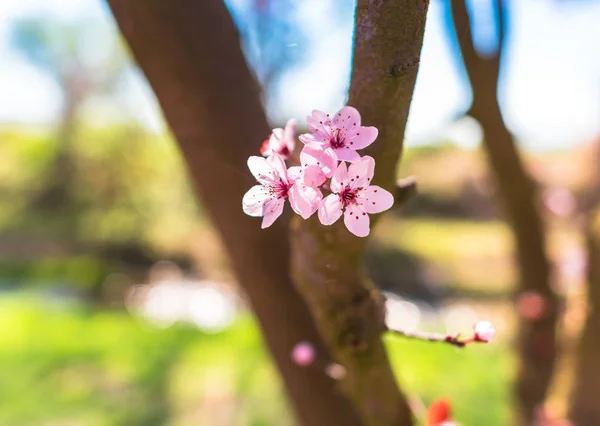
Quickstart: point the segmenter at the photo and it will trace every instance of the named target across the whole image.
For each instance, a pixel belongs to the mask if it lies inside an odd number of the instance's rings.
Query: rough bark
[[[380,336],[385,329],[381,297],[364,275],[363,258],[366,240],[355,237],[346,230],[341,219],[333,226],[323,227],[314,216],[308,221],[295,220],[292,227],[293,269],[298,287],[308,302],[335,359],[346,368],[347,374],[342,383],[343,392],[354,402],[366,424],[373,426],[412,425],[413,421],[409,407],[395,380]],[[357,5],[352,80],[348,104],[357,108],[361,112],[363,125],[379,127],[379,137],[375,143],[361,153],[373,156],[376,162],[375,182],[393,192],[397,166],[403,147],[404,132],[418,68],[428,4],[426,0],[359,0]]]
[[[472,86],[473,102],[469,113],[481,123],[484,135],[484,145],[490,166],[495,176],[499,191],[499,195],[510,223],[516,246],[516,253],[520,276],[517,293],[535,292],[544,297],[546,304],[545,314],[537,320],[521,319],[519,341],[519,375],[517,381],[518,408],[522,423],[531,424],[536,407],[544,401],[555,365],[556,351],[557,298],[550,285],[550,264],[546,254],[544,225],[540,214],[535,184],[526,171],[513,138],[503,121],[497,98],[498,79],[502,47],[504,42],[504,13],[501,0],[496,0],[501,24],[498,54],[488,58],[483,58],[477,54],[473,44],[465,0],[452,0],[452,10],[454,25],[466,70]]]
[[[320,353],[327,353],[305,303],[292,284],[289,273],[289,245],[286,222],[280,221],[267,230],[261,230],[256,220],[244,215],[241,208],[242,195],[255,183],[246,166],[248,156],[255,155],[261,142],[270,131],[259,98],[259,88],[245,62],[239,43],[239,35],[223,1],[179,0],[175,2],[160,0],[109,0],[109,4],[121,30],[158,98],[167,121],[179,145],[205,207],[222,237],[241,285],[246,291],[261,325],[267,344],[280,371],[301,423],[309,426],[357,425],[361,423],[352,404],[335,389],[335,383],[322,372],[300,368],[290,360],[290,350],[300,340],[312,341]]]
[[[599,402],[600,382],[600,370],[597,365],[600,357],[600,231],[594,228],[594,214],[589,214],[586,232],[588,255],[587,297],[588,305],[588,312],[583,331],[581,335],[578,349],[573,391],[571,396],[569,418],[576,426],[597,426],[600,422],[600,406]]]

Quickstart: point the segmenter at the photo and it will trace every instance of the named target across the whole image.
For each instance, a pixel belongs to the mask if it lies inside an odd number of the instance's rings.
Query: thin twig
[[[469,343],[477,341],[475,338],[471,338],[463,340],[460,340],[460,334],[453,335],[447,334],[432,333],[417,331],[411,332],[403,330],[392,329],[388,328],[387,330],[392,333],[398,335],[402,336],[406,338],[415,339],[424,341],[435,342],[447,343],[456,347],[461,348],[465,347]]]

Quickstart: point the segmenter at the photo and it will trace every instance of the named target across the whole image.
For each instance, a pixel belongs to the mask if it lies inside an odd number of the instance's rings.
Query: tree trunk
[[[244,59],[239,42],[239,35],[223,1],[180,0],[176,2],[161,0],[108,0],[121,30],[157,96],[166,118],[176,138],[198,189],[198,193],[223,239],[240,283],[246,290],[264,333],[265,339],[283,378],[293,405],[302,424],[313,426],[362,425],[352,404],[335,389],[335,382],[319,371],[297,367],[290,358],[290,351],[299,340],[312,341],[320,353],[326,352],[306,305],[292,284],[289,273],[289,244],[285,221],[280,221],[267,230],[261,230],[256,220],[243,214],[241,206],[242,195],[255,183],[246,166],[246,158],[257,153],[261,142],[270,132],[259,98],[259,88]]]
[[[320,328],[336,360],[346,368],[347,374],[342,383],[343,390],[355,404],[365,423],[371,426],[407,426],[413,424],[411,412],[404,396],[398,388],[380,336],[384,330],[384,311],[380,294],[364,277],[363,258],[366,241],[348,233],[341,220],[331,227],[323,227],[314,216],[308,221],[297,219],[292,223],[293,269],[298,287],[308,302]],[[359,0],[357,6],[353,64],[349,103],[360,111],[364,125],[379,127],[379,136],[377,141],[361,153],[374,156],[376,163],[375,183],[393,191],[397,165],[402,151],[405,127],[417,73],[423,38],[428,2],[424,0]]]
[[[600,370],[597,365],[600,358],[600,232],[594,228],[594,215],[590,213],[588,219],[588,225],[586,231],[588,254],[588,275],[587,279],[588,287],[587,297],[588,305],[588,314],[580,340],[577,355],[577,364],[574,381],[574,389],[571,397],[569,417],[576,426],[597,426],[600,422],[600,406],[599,402],[600,382]]]
[[[496,55],[489,58],[481,58],[474,48],[465,0],[452,0],[452,10],[454,26],[473,93],[473,102],[470,113],[483,126],[484,144],[490,166],[495,176],[501,200],[510,224],[516,246],[516,255],[520,276],[517,294],[534,292],[544,298],[545,308],[543,315],[535,320],[522,318],[519,326],[520,334],[518,342],[520,355],[517,388],[519,415],[522,424],[531,425],[536,407],[544,402],[553,372],[556,358],[556,326],[558,319],[558,300],[550,285],[550,264],[547,257],[545,243],[545,229],[539,209],[535,184],[526,172],[513,138],[503,121],[497,99],[498,81],[501,54],[504,41],[504,10],[501,0],[495,0],[500,23],[499,40],[499,49]]]

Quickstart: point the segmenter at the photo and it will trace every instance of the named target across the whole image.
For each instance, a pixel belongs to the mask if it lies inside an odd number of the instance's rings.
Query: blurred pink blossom
[[[306,366],[311,365],[315,358],[315,351],[313,345],[308,342],[304,341],[296,344],[292,350],[291,356],[294,362],[300,366]]]
[[[274,129],[268,139],[264,141],[260,151],[263,156],[267,157],[275,153],[279,154],[284,160],[288,159],[293,152],[295,147],[295,130],[296,122],[294,119],[290,119],[286,124],[284,129],[278,128]]]
[[[546,302],[543,296],[536,292],[531,291],[520,294],[516,303],[518,313],[524,318],[533,321],[541,319],[546,311]]]

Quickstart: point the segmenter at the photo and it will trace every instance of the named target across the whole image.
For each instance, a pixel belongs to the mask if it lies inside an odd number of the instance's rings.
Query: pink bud
[[[296,344],[292,350],[291,354],[293,361],[297,364],[301,366],[307,366],[311,364],[314,360],[315,356],[315,351],[313,345],[308,342],[304,341]]]
[[[474,338],[476,341],[488,343],[492,341],[495,335],[495,330],[493,326],[490,322],[486,321],[480,321],[474,325],[475,334]]]

